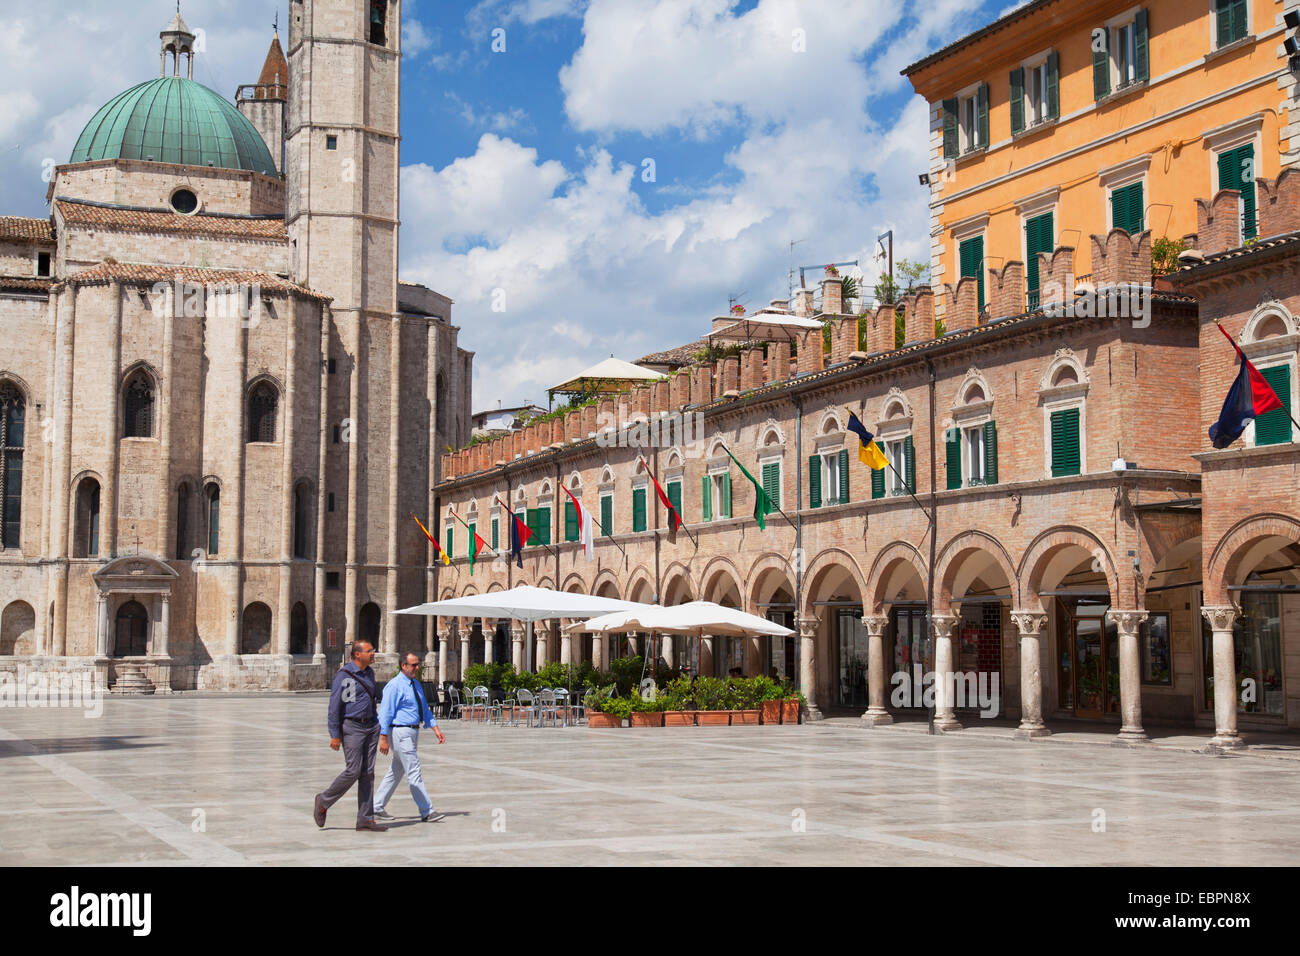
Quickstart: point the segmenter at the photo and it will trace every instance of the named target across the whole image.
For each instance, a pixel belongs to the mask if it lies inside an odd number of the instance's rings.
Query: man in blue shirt
[[[375,795],[374,816],[383,819],[393,819],[384,808],[404,774],[423,821],[434,822],[443,818],[443,814],[435,814],[423,780],[417,749],[420,726],[431,727],[441,744],[446,741],[426,700],[418,679],[420,664],[417,654],[407,652],[401,665],[401,675],[386,683],[379,711],[380,736],[379,751],[388,755],[392,743],[392,761]]]
[[[386,831],[387,827],[374,821],[372,810],[373,780],[379,731],[377,711],[375,675],[371,667],[375,654],[373,645],[360,639],[352,645],[352,660],[341,668],[334,677],[327,715],[331,749],[338,751],[342,747],[345,757],[345,768],[325,791],[315,796],[313,816],[319,828],[324,826],[327,810],[356,783],[358,796],[357,830]]]

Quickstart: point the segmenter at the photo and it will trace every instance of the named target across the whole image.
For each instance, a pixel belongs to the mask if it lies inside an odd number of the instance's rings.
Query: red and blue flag
[[[1249,421],[1269,411],[1285,407],[1270,384],[1244,354],[1232,337],[1219,325],[1219,329],[1232,343],[1239,357],[1239,371],[1226,397],[1218,419],[1207,431],[1215,448],[1226,448],[1239,438]]]

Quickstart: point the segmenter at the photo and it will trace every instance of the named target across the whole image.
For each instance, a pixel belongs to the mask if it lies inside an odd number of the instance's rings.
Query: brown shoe
[[[317,794],[314,799],[313,817],[318,827],[322,828],[325,826],[327,809],[323,803],[320,794]]]
[[[375,822],[373,819],[364,823],[357,824],[356,831],[369,830],[383,832],[390,828],[386,825]]]

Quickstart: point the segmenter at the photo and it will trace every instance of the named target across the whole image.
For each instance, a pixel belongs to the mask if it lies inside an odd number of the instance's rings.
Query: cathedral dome
[[[106,159],[132,159],[252,171],[276,177],[278,168],[262,138],[252,124],[230,103],[204,85],[177,75],[143,82],[121,93],[100,108],[80,134],[70,159],[71,164]]]

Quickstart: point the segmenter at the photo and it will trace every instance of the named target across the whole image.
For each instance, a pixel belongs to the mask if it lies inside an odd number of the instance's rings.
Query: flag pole
[[[892,461],[886,458],[886,461],[890,468],[898,478],[900,483],[908,492],[909,496],[917,507],[925,514],[930,525],[933,527],[934,523],[934,517],[930,510],[925,508],[916,497],[914,491]],[[845,408],[853,417],[857,417],[851,408]],[[860,441],[862,436],[858,436]],[[883,455],[883,449],[881,453]]]
[[[606,532],[600,521],[596,518],[594,513],[588,509],[587,513],[595,524],[597,528],[601,529],[602,536],[607,537],[618,548],[625,558],[628,558],[627,552],[617,541],[614,537]],[[572,493],[567,489],[564,489],[572,498]]]
[[[776,511],[794,528],[798,530],[797,525],[771,497],[767,496],[769,502]],[[720,442],[718,443],[739,466],[739,462],[724,443]]]
[[[690,531],[685,522],[681,520],[681,516],[678,512],[678,529],[685,531],[688,537],[698,550],[699,546],[698,540]],[[642,455],[638,455],[638,459],[645,468],[647,473],[653,478],[658,489],[657,477],[652,473],[649,465]]]
[[[514,512],[510,509],[509,505],[494,494],[494,499],[505,508],[512,521],[518,520]],[[552,545],[539,542],[544,547],[549,549],[558,556],[558,553]]]
[[[1220,323],[1217,320],[1215,323],[1219,330],[1229,341],[1234,347],[1241,359],[1248,361],[1238,344]],[[1300,431],[1300,424],[1292,413],[1288,410],[1287,414],[1289,419],[1296,429]],[[1276,390],[1273,390],[1275,395],[1281,404],[1281,396],[1277,394]],[[1273,386],[1269,383],[1270,389]],[[1285,409],[1286,405],[1281,405]]]

